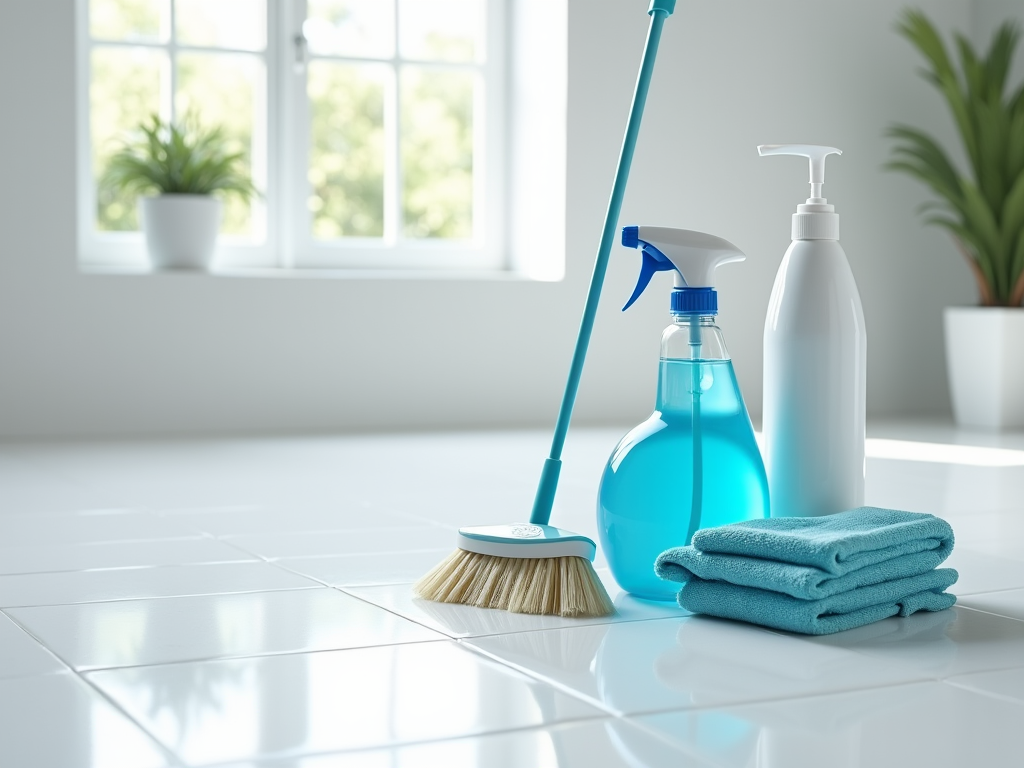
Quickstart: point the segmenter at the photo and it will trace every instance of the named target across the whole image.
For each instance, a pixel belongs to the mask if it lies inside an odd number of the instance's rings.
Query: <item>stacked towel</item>
[[[660,577],[684,583],[677,600],[687,610],[807,634],[827,634],[856,627],[895,615],[907,616],[919,610],[940,611],[953,605],[956,597],[945,592],[959,577],[954,569],[936,569],[953,550],[953,531],[946,522],[931,515],[865,507],[829,516],[814,518],[775,518],[749,521],[696,532],[691,545],[668,550],[659,556],[654,568]]]

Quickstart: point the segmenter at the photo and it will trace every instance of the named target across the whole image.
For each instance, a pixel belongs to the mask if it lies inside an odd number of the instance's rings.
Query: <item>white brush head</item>
[[[459,548],[466,551],[489,556],[525,559],[568,557],[580,557],[592,562],[596,553],[596,544],[590,538],[553,526],[524,523],[501,525],[465,527],[460,529],[456,543]]]

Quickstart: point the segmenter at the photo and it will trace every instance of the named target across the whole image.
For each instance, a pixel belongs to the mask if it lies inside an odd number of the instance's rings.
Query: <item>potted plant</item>
[[[1008,89],[1008,75],[1020,30],[1010,22],[999,26],[985,55],[980,57],[963,35],[956,35],[958,67],[949,54],[942,39],[923,12],[907,11],[899,22],[898,31],[916,47],[928,63],[922,76],[939,90],[951,110],[968,164],[968,173],[962,173],[933,138],[907,125],[894,125],[888,134],[897,141],[888,167],[908,174],[929,186],[938,198],[922,207],[927,223],[946,229],[971,269],[979,288],[979,307],[946,307],[944,314],[947,366],[956,420],[961,425],[998,429],[1024,426],[1024,311],[1020,308],[1024,294],[1024,84]]]
[[[166,122],[154,115],[137,130],[110,159],[100,183],[120,191],[139,194],[139,212],[149,255],[155,267],[170,269],[204,269],[211,263],[219,228],[222,204],[219,196],[235,194],[247,200],[258,193],[241,164],[244,153],[229,151],[221,127],[203,128],[191,114],[178,123]]]

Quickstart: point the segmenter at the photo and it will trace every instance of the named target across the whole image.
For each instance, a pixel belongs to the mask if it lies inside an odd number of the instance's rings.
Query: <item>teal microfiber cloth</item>
[[[864,507],[833,515],[814,518],[776,518],[748,521],[696,532],[691,546],[671,549],[660,555],[654,567],[660,577],[684,583],[678,603],[690,611],[744,620],[791,631],[824,634],[858,626],[895,614],[908,615],[918,610],[941,610],[955,603],[955,597],[940,593],[958,578],[954,570],[934,571],[952,552],[954,536],[949,524],[931,515],[868,507]]]
[[[864,586],[924,573],[938,567],[952,552],[954,537],[949,523],[931,515],[868,507],[864,507],[828,516],[812,518],[775,518],[752,520],[696,532],[691,546],[670,549],[659,557],[654,568],[661,578],[684,583],[693,577],[771,590],[802,599],[820,599]]]
[[[871,507],[860,508],[821,517],[790,518],[780,517],[754,520],[698,531],[693,538],[693,546],[705,553],[731,554],[817,567],[832,574],[841,575],[857,568],[895,558],[901,555],[933,550],[951,552],[953,544],[953,531],[947,522],[932,515]]]
[[[812,635],[824,635],[855,628],[896,615],[907,616],[921,610],[940,611],[950,607],[956,602],[956,596],[943,592],[959,578],[954,569],[937,569],[922,574],[858,588],[817,600],[803,600],[773,591],[715,581],[692,578],[683,585],[678,597],[679,605],[691,612],[744,621],[776,629]]]

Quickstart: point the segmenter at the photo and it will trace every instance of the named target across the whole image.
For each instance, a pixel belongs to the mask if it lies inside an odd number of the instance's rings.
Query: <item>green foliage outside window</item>
[[[402,139],[403,185],[402,204],[405,236],[412,238],[435,238],[464,239],[472,236],[473,214],[473,79],[469,74],[408,68],[402,84]]]
[[[308,177],[312,190],[308,204],[313,216],[313,235],[319,239],[332,239],[344,237],[381,237],[384,233],[384,168],[385,146],[384,115],[384,84],[382,68],[371,65],[363,67],[322,60],[311,62],[308,68],[308,88],[311,123],[310,159]]]
[[[161,74],[160,54],[116,48],[98,48],[93,51],[91,59],[92,73],[90,92],[90,117],[92,140],[92,164],[96,178],[101,177],[106,171],[110,158],[117,150],[127,131],[143,122],[150,115],[159,111],[159,93]],[[105,231],[131,231],[139,229],[135,199],[130,193],[110,187],[97,188],[96,228]]]
[[[473,236],[474,202],[474,111],[476,75],[473,71],[409,63],[395,70],[387,63],[360,63],[314,56],[307,67],[310,128],[307,172],[313,237],[324,240],[352,237],[383,238],[387,215],[400,214],[399,235],[411,239],[466,239]],[[260,55],[180,49],[172,56],[166,45],[170,34],[159,0],[90,0],[90,127],[94,178],[110,178],[111,162],[127,135],[156,114],[167,114],[172,96],[175,115],[196,114],[205,125],[219,125],[225,152],[237,156],[238,172],[253,177],[252,154],[265,142],[257,112],[265,97],[261,91],[266,72]],[[476,42],[464,29],[445,32],[442,20],[423,15],[405,30],[418,60],[471,63]],[[135,195],[119,185],[105,184],[96,189],[96,228],[107,231],[130,231],[139,229]],[[251,235],[254,227],[251,201],[238,196],[226,200],[222,233]],[[310,6],[329,25],[340,29],[357,18],[348,0],[323,0]],[[387,158],[396,148],[387,144],[397,131],[397,173],[388,181]],[[397,97],[401,124],[387,127],[388,100]],[[386,187],[397,180],[397,200],[385,201]],[[185,16],[178,15],[178,34],[199,34],[181,27]],[[139,42],[139,46],[103,45],[104,41]],[[360,5],[364,18],[375,6]],[[175,94],[165,93],[168,82],[175,84]],[[385,204],[398,204],[385,214]]]

